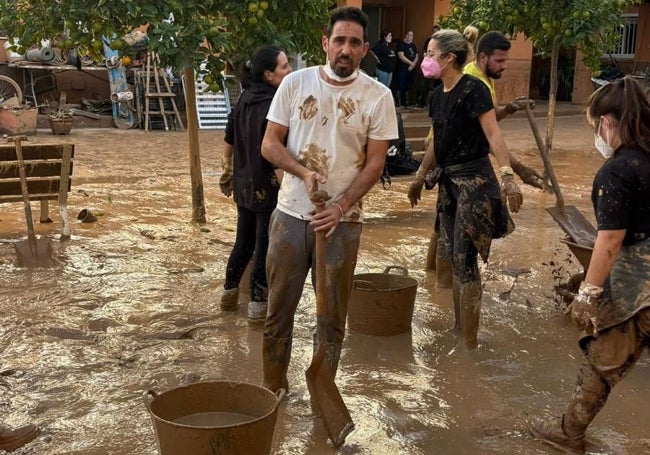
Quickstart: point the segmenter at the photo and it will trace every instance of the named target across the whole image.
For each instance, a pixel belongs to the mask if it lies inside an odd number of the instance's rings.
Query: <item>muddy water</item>
[[[36,226],[37,234],[52,238],[57,267],[31,270],[17,266],[13,243],[26,237],[21,203],[0,205],[0,416],[10,426],[32,421],[41,422],[45,433],[20,454],[156,454],[155,436],[141,395],[147,390],[163,391],[191,381],[227,379],[255,383],[261,382],[261,332],[248,329],[243,302],[235,314],[222,313],[217,305],[226,259],[234,240],[235,206],[218,193],[218,160],[214,143],[220,143],[220,133],[201,133],[208,222],[203,228],[188,222],[191,212],[185,136],[181,133],[112,132],[107,142],[106,133],[80,131],[73,136],[78,146],[70,209],[74,237],[66,244],[58,241],[58,223]],[[446,330],[452,325],[450,290],[436,288],[432,274],[423,272],[435,198],[430,192],[416,209],[411,209],[406,198],[407,181],[396,181],[388,192],[377,185],[366,200],[367,215],[357,273],[380,272],[388,265],[405,266],[419,283],[411,333],[389,337],[376,337],[348,332],[337,382],[357,427],[338,451],[328,445],[323,427],[312,415],[304,375],[310,361],[315,302],[313,291],[308,284],[297,314],[293,358],[289,373],[291,392],[279,410],[274,443],[274,454],[548,454],[555,452],[527,436],[523,422],[529,413],[553,414],[560,412],[572,387],[579,352],[576,346],[578,333],[562,314],[552,286],[580,268],[560,238],[564,235],[543,208],[555,204],[554,195],[524,187],[524,209],[514,217],[518,229],[508,238],[494,242],[489,264],[481,266],[485,287],[479,350],[469,354],[455,349],[457,338]],[[589,431],[591,453],[641,454],[650,452],[648,392],[648,363],[647,358],[613,391],[612,398]],[[568,204],[576,205],[592,220],[588,195],[591,178],[601,161],[591,147],[593,135],[577,120],[571,130],[558,132],[553,160]],[[525,163],[542,168],[531,140],[506,132],[507,141]],[[102,214],[96,223],[80,224],[74,217],[83,207]]]

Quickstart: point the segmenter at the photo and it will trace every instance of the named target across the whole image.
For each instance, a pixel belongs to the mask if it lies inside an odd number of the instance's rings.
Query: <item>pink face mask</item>
[[[442,69],[440,65],[437,60],[429,56],[425,56],[421,64],[421,69],[424,77],[428,78],[432,78],[439,79],[441,74]]]

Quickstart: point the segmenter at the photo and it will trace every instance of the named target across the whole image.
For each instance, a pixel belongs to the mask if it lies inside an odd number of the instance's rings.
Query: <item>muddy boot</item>
[[[427,252],[426,264],[425,265],[425,270],[430,271],[435,271],[436,269],[437,245],[437,241],[438,237],[434,229],[431,236]]]
[[[239,294],[239,290],[237,287],[232,289],[223,289],[220,299],[220,308],[224,311],[235,311],[237,310]]]
[[[39,435],[40,431],[38,427],[31,425],[27,425],[13,430],[3,425],[0,425],[0,450],[8,451],[12,451],[21,447],[27,444],[33,440]]]
[[[265,333],[263,337],[263,386],[271,391],[276,392],[282,388],[287,392],[289,391],[287,375],[291,354],[292,337],[282,338],[275,338]]]
[[[450,246],[449,242],[442,240],[436,234],[436,254],[435,258],[436,264],[435,268],[436,270],[436,277],[437,281],[436,283],[439,288],[451,288],[453,284],[453,273],[452,264],[450,259],[451,255]],[[431,240],[433,243],[433,235]]]
[[[263,326],[266,318],[267,310],[267,301],[259,302],[250,301],[248,307],[248,316],[247,314],[248,325],[255,328],[259,328]]]
[[[453,280],[452,289],[452,293],[454,312],[454,324],[450,330],[455,333],[460,334],[461,332],[461,322],[460,299],[460,295],[459,288],[457,280]]]
[[[478,333],[481,304],[482,290],[480,282],[472,282],[461,284],[459,288],[459,295],[461,322],[461,330],[466,348],[472,350],[478,347],[477,335]]]
[[[436,270],[437,286],[440,288],[451,288],[453,284],[453,277],[452,266],[451,262],[441,255],[439,253],[436,257]]]
[[[537,417],[531,417],[529,421],[529,431],[533,436],[554,447],[567,453],[573,453],[584,454],[584,433],[574,434],[568,434],[564,426],[565,416],[552,419],[545,419]]]

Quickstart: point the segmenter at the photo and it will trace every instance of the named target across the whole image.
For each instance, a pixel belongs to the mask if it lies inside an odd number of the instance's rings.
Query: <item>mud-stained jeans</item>
[[[312,269],[312,283],[314,283],[315,257],[315,234],[308,221],[304,221],[275,210],[271,217],[267,258],[267,277],[269,285],[268,307],[264,330],[265,335],[279,339],[292,337],[294,316],[302,294],[305,280],[310,269]],[[348,302],[351,290],[362,228],[362,223],[344,222],[338,225],[333,233],[327,240],[327,252],[326,265],[329,276],[326,302],[327,306],[326,327],[324,334],[318,334],[319,338],[326,342],[341,343],[344,337]]]
[[[590,337],[582,340],[581,346],[585,355],[577,375],[576,385],[564,418],[564,431],[571,436],[582,434],[604,405],[612,388],[624,378],[636,364],[645,348],[650,346],[650,307],[640,311],[626,321],[601,332],[597,338]]]

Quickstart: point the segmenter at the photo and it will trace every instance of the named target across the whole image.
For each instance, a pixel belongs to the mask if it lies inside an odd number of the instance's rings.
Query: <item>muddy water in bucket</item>
[[[246,454],[255,455],[266,455],[270,453],[278,406],[284,394],[283,389],[276,394],[264,388],[250,384],[224,381],[197,383],[176,388],[161,394],[150,392],[145,398],[145,403],[149,409],[156,433],[160,455],[211,455],[215,454],[226,455]]]

